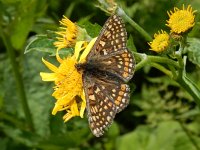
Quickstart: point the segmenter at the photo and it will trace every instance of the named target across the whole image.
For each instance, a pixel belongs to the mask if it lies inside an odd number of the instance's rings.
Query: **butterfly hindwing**
[[[84,88],[86,99],[87,107],[88,119],[90,127],[91,130],[94,135],[98,137],[102,135],[103,135],[104,132],[106,128],[108,128],[111,124],[112,123],[116,113],[116,107],[113,101],[109,99],[109,98],[103,91],[102,87],[98,85],[95,81],[94,76],[92,76],[86,73],[83,78]]]
[[[83,78],[84,84],[84,90],[86,95],[87,107],[88,117],[91,130],[92,131],[94,135],[99,136],[103,134],[105,129],[110,126],[111,122],[112,123],[116,113],[120,112],[122,110],[128,105],[130,96],[130,90],[129,86],[122,81],[111,75],[106,73],[107,72],[93,72],[92,75],[90,71],[90,74],[86,73],[85,73]]]
[[[100,58],[95,61],[101,69],[103,71],[108,71],[114,74],[126,82],[131,79],[134,73],[134,71],[133,71],[135,67],[135,62],[134,58],[132,54],[127,48],[122,48],[124,49],[121,49],[117,52],[114,53],[108,57],[104,57]]]

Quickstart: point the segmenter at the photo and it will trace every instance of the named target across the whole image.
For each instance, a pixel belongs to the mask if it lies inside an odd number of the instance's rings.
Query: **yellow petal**
[[[82,101],[80,111],[80,117],[83,118],[84,113],[86,106],[85,94],[83,90],[83,94],[81,96]]]
[[[94,44],[97,38],[98,37],[94,38],[93,38],[87,46],[86,48],[82,54],[79,61],[81,63],[85,62],[85,60],[87,56]]]
[[[83,50],[82,45],[86,42],[84,41],[78,41],[75,46],[75,51],[74,55],[76,59],[77,61],[81,50]]]
[[[55,105],[52,111],[52,115],[55,115],[62,107],[62,106],[55,104]]]
[[[70,113],[72,112],[69,112],[63,116],[64,123],[65,122],[66,122],[72,118],[73,117],[75,117]]]
[[[50,73],[40,72],[40,75],[43,81],[55,81],[56,77],[56,74],[54,73]]]
[[[71,111],[74,116],[78,116],[79,114],[79,112],[77,104],[75,99],[74,98],[73,104],[71,106]]]
[[[75,96],[74,93],[68,92],[66,95],[57,100],[57,104],[62,105],[68,105],[72,100]],[[55,92],[51,95],[55,97],[56,97],[56,93]],[[58,94],[59,94],[59,93],[58,92]]]
[[[49,62],[45,60],[42,58],[43,63],[52,71],[55,72],[57,72],[58,68]]]
[[[56,54],[56,58],[59,63],[62,63],[64,61],[60,58],[59,53],[58,51],[61,49],[57,49]]]

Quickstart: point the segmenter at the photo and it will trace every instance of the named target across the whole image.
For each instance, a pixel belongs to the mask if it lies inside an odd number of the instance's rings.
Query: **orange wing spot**
[[[91,123],[90,126],[92,128],[94,128],[94,123]]]
[[[109,108],[105,105],[104,108],[106,110]]]
[[[112,107],[113,103],[112,105],[112,102],[109,102],[108,105],[110,107]]]
[[[116,105],[120,105],[120,101],[116,100],[115,103]]]
[[[123,96],[121,95],[124,95],[124,93],[125,92],[121,91],[120,90],[119,95]]]
[[[91,108],[91,111],[96,114],[98,111],[97,107],[95,106]]]
[[[92,116],[93,121],[94,121],[98,120],[96,118],[96,116]]]
[[[127,62],[129,62],[130,59],[129,58],[125,58],[123,59]]]
[[[91,87],[89,88],[88,89],[88,95],[93,95],[93,88]]]
[[[123,74],[123,78],[124,76],[125,78],[128,77],[128,73],[126,72],[124,72]]]
[[[124,67],[124,70],[128,72],[128,67]]]
[[[122,99],[121,95],[120,97],[119,95],[117,98],[117,102],[118,100],[120,102]]]
[[[122,48],[122,45],[120,44],[119,43],[118,48]]]
[[[129,66],[129,62],[125,62],[125,66]]]
[[[125,54],[122,54],[122,57],[127,57],[128,56],[126,52]]]
[[[126,90],[126,85],[124,84],[121,85],[121,90],[124,91]]]

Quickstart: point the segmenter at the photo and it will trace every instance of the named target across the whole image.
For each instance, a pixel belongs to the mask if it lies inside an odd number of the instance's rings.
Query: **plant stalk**
[[[118,16],[119,15],[126,21],[135,29],[144,37],[146,41],[152,41],[152,37],[141,27],[134,21],[124,12],[122,8],[118,7],[117,12]]]
[[[17,88],[19,96],[19,97],[21,100],[22,106],[25,116],[28,126],[31,131],[34,131],[34,127],[31,114],[30,111],[27,101],[26,95],[23,82],[22,77],[20,73],[18,68],[19,68],[18,64],[16,60],[15,52],[12,46],[11,47],[11,42],[10,42],[8,37],[3,33],[2,32],[0,33],[1,35],[6,48],[8,56],[9,57],[13,72],[14,72],[14,75]]]
[[[181,76],[183,77],[178,77],[176,81],[182,86],[180,87],[183,87],[194,99],[194,100],[197,104],[200,109],[200,89],[195,85],[197,84],[195,84],[185,75]]]

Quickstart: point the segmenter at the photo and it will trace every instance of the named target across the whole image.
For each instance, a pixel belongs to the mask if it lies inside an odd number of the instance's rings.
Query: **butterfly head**
[[[85,63],[79,63],[75,64],[75,67],[77,70],[78,71],[84,70],[85,66]]]

